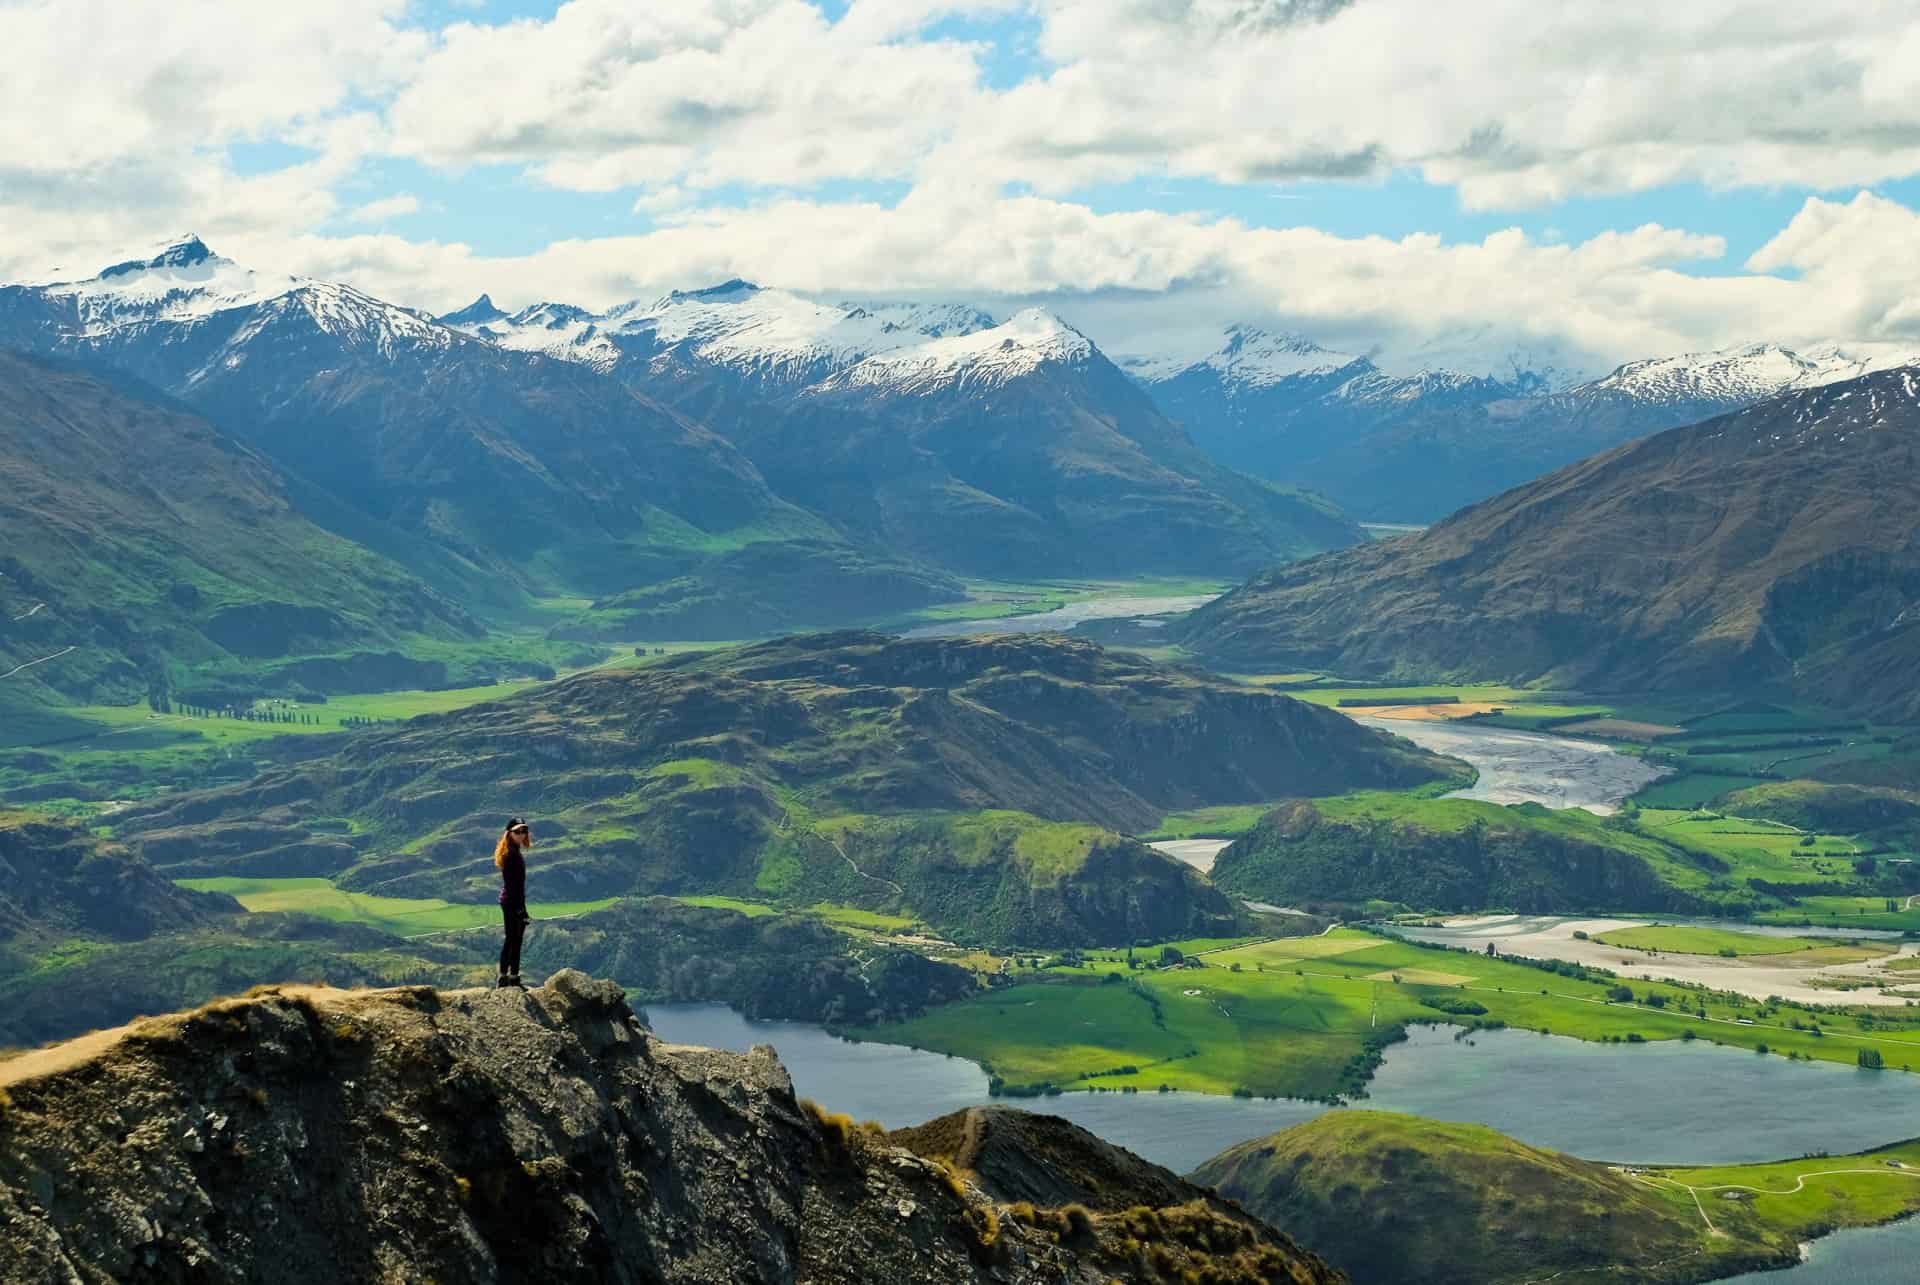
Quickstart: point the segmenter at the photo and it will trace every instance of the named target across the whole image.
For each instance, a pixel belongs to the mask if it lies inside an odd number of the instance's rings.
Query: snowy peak
[[[197,235],[189,234],[184,237],[165,243],[150,255],[145,255],[109,266],[98,273],[98,279],[105,279],[151,269],[168,269],[191,268],[217,258]]]
[[[788,291],[736,279],[701,289],[672,291],[651,301],[632,301],[599,314],[569,305],[545,302],[509,315],[454,315],[444,319],[457,329],[507,348],[540,353],[609,371],[624,360],[695,363],[725,369],[754,382],[802,388],[875,355],[993,328],[995,319],[975,307],[951,304],[887,303],[825,304]]]
[[[840,305],[850,320],[876,320],[891,332],[907,332],[937,338],[959,335],[990,328],[997,324],[991,314],[970,305],[939,303],[934,304],[845,302]]]
[[[483,292],[473,303],[462,309],[442,315],[437,319],[441,324],[456,328],[468,326],[480,326],[506,319],[509,314],[495,306],[489,295]]]
[[[661,305],[668,305],[675,302],[736,303],[749,299],[761,292],[762,287],[738,277],[713,286],[691,291],[672,291],[661,301]]]
[[[1136,380],[1151,387],[1187,375],[1206,376],[1236,389],[1263,389],[1304,377],[1317,378],[1365,361],[1364,357],[1325,348],[1303,335],[1268,331],[1252,325],[1236,324],[1228,326],[1210,350],[1196,353],[1191,347],[1127,354],[1118,361]]]
[[[1580,390],[1623,395],[1652,405],[1697,402],[1745,404],[1791,390],[1812,388],[1920,361],[1920,351],[1882,344],[1845,348],[1829,344],[1800,351],[1762,343],[1732,348],[1631,362]]]
[[[911,396],[922,396],[952,388],[970,392],[996,389],[1051,364],[1082,364],[1096,352],[1091,340],[1050,312],[1029,307],[1000,325],[959,335],[932,338],[869,357],[820,383],[819,392],[856,388],[883,390]]]

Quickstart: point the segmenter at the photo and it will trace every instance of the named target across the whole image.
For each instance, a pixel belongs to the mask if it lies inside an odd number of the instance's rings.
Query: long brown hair
[[[519,846],[512,840],[512,832],[515,827],[524,823],[518,818],[512,818],[497,843],[493,859],[497,868],[503,868],[511,851]]]

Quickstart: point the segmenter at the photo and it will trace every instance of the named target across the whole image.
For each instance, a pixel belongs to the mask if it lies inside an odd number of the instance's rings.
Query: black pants
[[[502,975],[518,975],[520,971],[520,961],[522,940],[529,918],[523,906],[503,906],[504,941],[500,954],[500,971]]]

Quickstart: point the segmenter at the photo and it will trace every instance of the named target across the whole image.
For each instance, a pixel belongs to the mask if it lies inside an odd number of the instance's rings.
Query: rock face
[[[0,1121],[0,1250],[9,1281],[874,1282],[1095,1282],[1163,1279],[1161,1262],[1212,1280],[1330,1282],[1343,1278],[1244,1215],[1212,1219],[1206,1240],[1153,1246],[1129,1239],[1125,1217],[995,1208],[991,1195],[963,1176],[800,1102],[771,1049],[738,1055],[661,1044],[647,1033],[616,987],[567,970],[536,991],[270,991],[24,1056],[0,1070],[11,1096]]]
[[[1910,366],[1777,397],[1743,411],[1629,443],[1467,509],[1423,532],[1272,570],[1195,613],[1177,632],[1196,652],[1237,665],[1301,665],[1352,676],[1548,681],[1585,690],[1720,690],[1774,683],[1826,703],[1870,707],[1888,722],[1920,711],[1910,677],[1920,640],[1920,547],[1912,516],[1920,507],[1920,371]]]
[[[198,927],[240,910],[238,903],[226,895],[194,893],[179,888],[119,845],[103,842],[81,828],[54,818],[0,815],[0,949],[20,938],[35,941],[78,937],[109,940],[135,940],[159,931]]]

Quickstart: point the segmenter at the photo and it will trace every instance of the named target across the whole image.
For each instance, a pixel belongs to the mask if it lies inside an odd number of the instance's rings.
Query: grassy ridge
[[[1504,1285],[1550,1277],[1648,1282],[1701,1281],[1747,1269],[1796,1262],[1798,1242],[1840,1227],[1870,1225],[1920,1209],[1920,1141],[1857,1155],[1708,1168],[1647,1167],[1603,1164],[1524,1144],[1483,1126],[1371,1111],[1330,1113],[1278,1134],[1240,1144],[1203,1165],[1195,1176],[1291,1232],[1358,1279],[1417,1279],[1437,1285]]]

